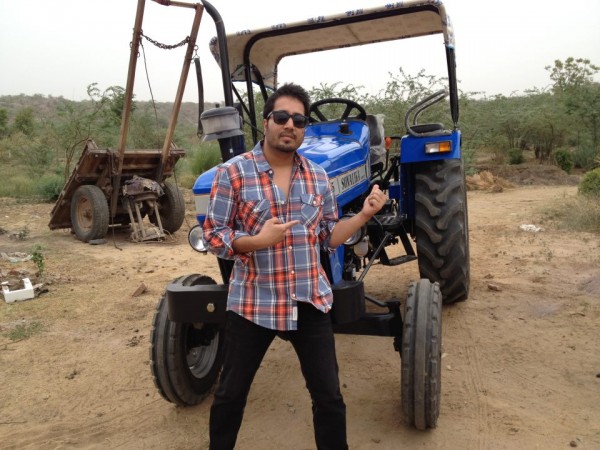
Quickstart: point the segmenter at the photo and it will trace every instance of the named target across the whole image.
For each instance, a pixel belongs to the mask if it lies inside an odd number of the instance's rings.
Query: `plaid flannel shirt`
[[[320,246],[332,251],[328,245],[331,233],[338,219],[336,202],[326,173],[323,168],[296,153],[288,198],[284,197],[283,192],[273,183],[273,172],[263,153],[260,142],[253,150],[233,158],[220,166],[216,173],[212,187],[207,215],[203,226],[204,238],[210,252],[219,257],[235,261],[230,281],[227,308],[262,327],[279,330],[297,330],[297,302],[309,302],[324,313],[331,309],[333,298],[331,287],[320,263]],[[233,249],[233,241],[239,237],[258,234],[265,222],[272,217],[277,217],[282,223],[299,219],[299,224],[291,228],[283,241],[271,247],[247,253],[236,253]]]

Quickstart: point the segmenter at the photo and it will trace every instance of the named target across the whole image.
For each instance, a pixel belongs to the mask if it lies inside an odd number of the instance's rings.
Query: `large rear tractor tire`
[[[178,323],[169,321],[166,293],[159,301],[153,320],[151,335],[150,362],[151,370],[155,385],[163,398],[179,406],[190,406],[198,404],[207,396],[217,380],[222,365],[224,341],[224,328],[218,324],[190,323]],[[195,274],[183,277],[175,281],[187,286],[206,284],[216,284],[212,278]]]
[[[88,242],[92,240],[104,238],[108,230],[109,222],[109,210],[107,198],[99,187],[94,185],[82,185],[76,189],[71,200],[70,214],[72,229],[78,239],[84,242]]]
[[[409,423],[420,430],[436,427],[440,406],[441,374],[442,300],[439,285],[423,278],[418,282],[411,282],[408,293],[407,300],[404,306],[403,329],[401,352],[401,400],[404,413]]]
[[[180,229],[183,223],[185,216],[185,205],[183,196],[180,190],[174,184],[168,183],[164,183],[164,193],[158,200],[158,211],[163,229],[164,230],[170,233],[174,233]],[[155,225],[159,224],[155,215],[152,210],[150,215],[149,213],[149,220]]]
[[[451,159],[431,162],[417,166],[415,178],[415,194],[416,212],[415,233],[420,276],[439,283],[444,303],[448,304],[468,299],[470,276],[470,263],[468,233],[468,223],[466,189],[462,160]]]

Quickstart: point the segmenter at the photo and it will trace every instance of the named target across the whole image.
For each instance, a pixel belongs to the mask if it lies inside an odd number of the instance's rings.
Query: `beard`
[[[270,132],[267,136],[267,140],[270,146],[275,149],[284,153],[292,153],[296,151],[302,142],[298,142],[298,137],[296,134],[286,133],[280,133],[276,135],[271,135]]]
[[[295,142],[285,143],[279,142],[273,147],[276,149],[282,152],[287,153],[291,153],[296,151],[298,147]]]

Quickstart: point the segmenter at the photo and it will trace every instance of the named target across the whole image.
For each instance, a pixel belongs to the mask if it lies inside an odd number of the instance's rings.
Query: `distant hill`
[[[62,103],[85,103],[90,101],[87,100],[76,102],[61,97],[45,96],[40,94],[30,95],[18,95],[0,96],[0,109],[5,109],[8,114],[9,121],[11,121],[18,111],[25,108],[32,108],[36,119],[42,119],[51,120],[55,118],[57,114],[57,106]],[[193,125],[197,124],[198,116],[198,104],[193,102],[183,102],[180,111],[178,118],[178,124],[185,125]],[[158,117],[162,119],[168,120],[171,116],[173,104],[172,102],[155,102]],[[149,101],[138,101],[134,99],[136,106],[140,111],[151,110],[153,104]],[[215,103],[205,103],[205,109],[213,108]]]

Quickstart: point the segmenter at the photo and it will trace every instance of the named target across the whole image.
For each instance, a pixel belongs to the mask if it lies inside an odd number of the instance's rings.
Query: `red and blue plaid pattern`
[[[337,208],[326,172],[321,167],[296,153],[288,199],[284,198],[283,192],[273,183],[273,174],[259,144],[251,151],[238,156],[221,165],[216,173],[211,192],[209,207],[204,224],[204,238],[210,251],[218,257],[235,260],[229,288],[228,309],[263,327],[279,330],[295,330],[297,326],[296,301],[309,302],[323,312],[329,311],[333,298],[331,288],[320,262],[320,247],[328,248],[329,237],[338,219]],[[291,228],[283,241],[271,247],[244,254],[235,253],[231,245],[235,239],[244,236],[257,234],[267,220],[276,216],[282,223],[299,219],[299,224]]]

